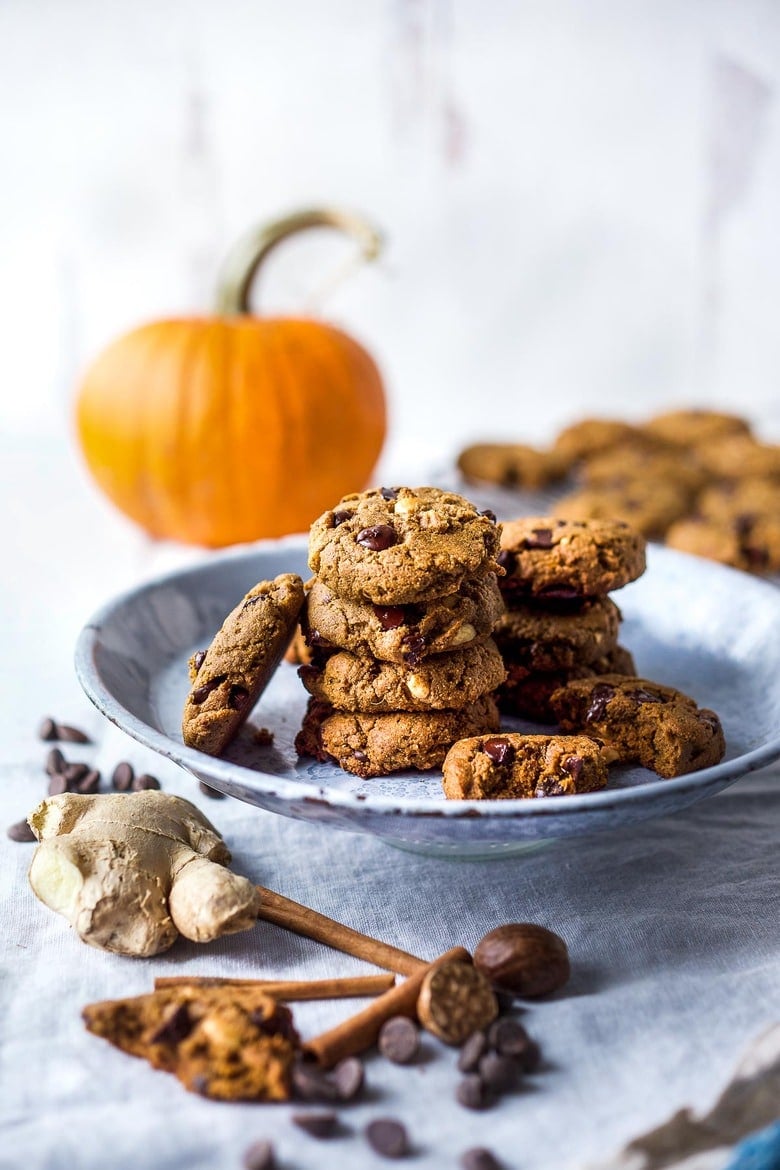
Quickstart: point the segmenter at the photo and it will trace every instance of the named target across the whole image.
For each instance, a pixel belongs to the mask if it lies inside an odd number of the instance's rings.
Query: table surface
[[[4,825],[21,819],[45,795],[44,746],[35,735],[44,714],[87,728],[95,745],[68,752],[108,772],[120,758],[158,775],[166,791],[191,798],[220,826],[234,854],[235,867],[255,880],[411,952],[432,956],[456,944],[473,946],[489,928],[506,921],[537,921],[565,936],[573,959],[573,979],[563,994],[528,1008],[523,1020],[545,1054],[544,1068],[526,1087],[480,1115],[455,1104],[455,1054],[427,1037],[419,1064],[401,1069],[372,1056],[367,1062],[368,1094],[343,1112],[346,1134],[325,1147],[290,1123],[291,1106],[222,1105],[186,1094],[176,1080],[122,1054],[85,1032],[79,1012],[87,1002],[145,992],[158,974],[182,973],[313,978],[370,971],[357,961],[268,925],[203,948],[182,942],[157,960],[131,961],[83,946],[64,922],[34,900],[25,878],[33,847],[1,838],[0,878],[3,918],[0,1018],[0,1169],[102,1167],[164,1170],[240,1166],[244,1148],[261,1137],[272,1139],[283,1167],[385,1165],[368,1149],[361,1131],[370,1119],[388,1114],[405,1120],[420,1170],[455,1166],[461,1150],[487,1144],[512,1169],[575,1167],[605,1155],[685,1104],[706,1109],[750,1038],[780,1017],[777,839],[780,828],[780,769],[767,769],[674,817],[615,833],[554,843],[523,859],[461,864],[402,854],[375,840],[283,819],[228,799],[217,803],[201,795],[192,779],[107,724],[81,694],[72,667],[73,643],[82,624],[110,595],[178,564],[198,561],[203,553],[150,543],[122,521],[92,492],[67,445],[0,441],[0,482],[6,487],[5,556],[0,592],[5,678],[0,715],[0,803]],[[295,1013],[305,1036],[341,1019],[351,1004],[300,1004]]]

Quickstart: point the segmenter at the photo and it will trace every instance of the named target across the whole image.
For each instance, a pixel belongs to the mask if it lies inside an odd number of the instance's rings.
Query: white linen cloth
[[[34,734],[43,714],[81,725],[96,738],[93,748],[65,747],[68,758],[91,760],[107,775],[121,758],[157,775],[166,790],[192,798],[226,835],[237,871],[365,932],[427,957],[458,943],[472,947],[487,930],[506,921],[539,921],[565,936],[574,972],[564,993],[528,1009],[523,1021],[544,1050],[544,1070],[484,1114],[468,1112],[454,1102],[456,1053],[426,1037],[421,1062],[403,1069],[373,1056],[367,1063],[368,1092],[361,1102],[342,1109],[347,1135],[320,1144],[290,1124],[296,1106],[226,1105],[188,1095],[177,1081],[86,1033],[79,1015],[85,1003],[149,991],[155,975],[178,973],[311,978],[371,971],[358,961],[266,924],[203,948],[183,942],[158,959],[134,962],[83,946],[63,920],[36,902],[25,881],[33,846],[0,839],[0,894],[3,926],[0,977],[0,1170],[206,1170],[239,1167],[245,1147],[262,1136],[271,1139],[283,1168],[337,1166],[342,1170],[386,1164],[369,1150],[361,1130],[375,1116],[394,1115],[406,1123],[415,1150],[409,1164],[424,1170],[456,1166],[463,1149],[488,1145],[509,1169],[550,1170],[601,1160],[684,1105],[703,1113],[720,1091],[747,1042],[780,1016],[779,882],[780,769],[768,769],[675,816],[606,835],[554,843],[523,858],[485,863],[454,863],[404,854],[366,837],[284,819],[231,800],[212,801],[200,794],[194,780],[116,731],[89,706],[72,674],[72,646],[80,626],[108,596],[193,554],[153,546],[136,535],[95,498],[64,452],[0,447],[0,485],[8,502],[0,593],[4,679],[0,718],[0,809],[3,827],[23,817],[45,794],[43,763],[47,748]],[[304,1036],[333,1024],[359,1005],[344,1002],[298,1005],[294,1015]]]

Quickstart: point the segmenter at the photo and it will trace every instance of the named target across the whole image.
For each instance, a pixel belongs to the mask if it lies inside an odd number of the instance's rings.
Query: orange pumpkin
[[[328,209],[296,213],[244,238],[227,259],[215,317],[162,320],[137,329],[111,344],[89,369],[79,390],[76,413],[78,437],[91,474],[115,505],[154,536],[210,546],[220,546],[306,530],[313,519],[347,492],[364,488],[382,448],[386,429],[385,397],[379,371],[367,351],[340,329],[309,318],[260,318],[248,314],[248,298],[253,277],[266,254],[291,233],[317,226],[337,227],[356,238],[367,260],[379,254],[379,235],[360,218]]]

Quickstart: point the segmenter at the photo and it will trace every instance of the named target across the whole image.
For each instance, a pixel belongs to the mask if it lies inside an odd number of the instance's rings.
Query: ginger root
[[[219,833],[191,802],[153,789],[131,794],[82,795],[66,794],[46,799],[30,814],[29,823],[39,842],[28,877],[35,895],[46,905],[65,916],[85,943],[123,955],[146,957],[168,950],[179,934],[195,942],[209,942],[225,934],[252,928],[257,919],[260,897],[254,884],[226,868],[232,856]]]

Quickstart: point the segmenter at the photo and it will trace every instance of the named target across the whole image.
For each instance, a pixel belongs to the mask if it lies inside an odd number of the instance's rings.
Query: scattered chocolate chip
[[[373,1150],[381,1156],[393,1159],[404,1157],[409,1151],[408,1133],[402,1123],[390,1118],[381,1118],[373,1121],[368,1124],[365,1131],[366,1139]]]
[[[466,1108],[477,1110],[484,1108],[488,1104],[489,1098],[487,1088],[477,1073],[465,1074],[457,1086],[455,1095],[457,1102]]]
[[[479,1063],[488,1050],[488,1042],[485,1033],[480,1030],[472,1034],[461,1048],[457,1064],[459,1072],[468,1073],[477,1072]]]
[[[501,1164],[488,1148],[478,1147],[474,1147],[464,1152],[461,1156],[460,1163],[463,1170],[502,1170]]]
[[[397,543],[398,537],[394,528],[389,525],[381,524],[368,527],[359,531],[355,539],[357,543],[371,551],[384,551]]]
[[[337,527],[346,521],[350,519],[353,513],[346,510],[340,510],[332,512],[332,527]]]
[[[38,730],[38,735],[41,740],[46,741],[53,741],[59,739],[58,731],[58,727],[55,721],[47,716],[41,723]]]
[[[292,1115],[291,1120],[296,1126],[311,1136],[318,1139],[326,1139],[331,1137],[336,1133],[338,1125],[338,1119],[336,1114],[332,1112],[322,1113],[298,1113]]]
[[[530,550],[547,550],[552,548],[554,544],[553,537],[553,531],[549,528],[533,528],[531,537],[526,537],[523,542],[525,547]]]
[[[112,787],[117,791],[122,792],[126,792],[130,790],[135,774],[132,765],[126,761],[121,761],[115,768],[112,774]]]
[[[131,791],[137,792],[147,790],[157,790],[161,788],[159,780],[155,777],[149,774],[144,773],[134,778],[131,785]]]
[[[235,684],[230,687],[228,698],[228,706],[232,709],[240,712],[246,708],[249,698],[249,691],[243,686],[239,684]]]
[[[224,682],[226,678],[225,674],[214,678],[191,692],[191,701],[196,704],[200,704],[204,702],[208,696]]]
[[[45,770],[49,775],[53,775],[63,772],[66,766],[66,761],[64,756],[59,748],[52,748],[46,756]]]
[[[332,1076],[340,1101],[350,1101],[356,1098],[362,1090],[364,1083],[364,1070],[362,1061],[356,1057],[351,1057],[343,1060],[337,1064],[333,1070]]]
[[[570,775],[576,783],[580,779],[583,769],[583,761],[582,757],[576,755],[572,755],[561,761],[561,766],[562,770]]]
[[[506,739],[500,737],[496,737],[483,741],[482,750],[497,765],[511,764],[515,754],[513,746]]]
[[[189,1035],[195,1025],[191,1017],[186,1002],[176,1006],[149,1039],[151,1043],[177,1045]]]
[[[199,789],[202,794],[212,799],[224,799],[225,795],[224,793],[215,789],[201,781],[199,784]]]
[[[584,717],[586,722],[591,722],[600,719],[604,714],[608,704],[615,694],[615,688],[609,684],[603,683],[595,685],[591,693],[590,702]]]
[[[199,650],[193,655],[192,662],[192,667],[196,675],[198,673],[206,657],[206,650]]]
[[[62,773],[69,791],[75,791],[78,785],[88,773],[90,770],[88,765],[84,763],[73,763],[66,765]]]
[[[292,1075],[292,1083],[295,1096],[303,1100],[309,1101],[332,1102],[340,1099],[340,1092],[335,1082],[315,1064],[299,1061],[293,1066]]]
[[[81,730],[75,727],[63,724],[58,724],[58,737],[60,741],[81,744],[89,744],[91,741],[89,736]]]
[[[493,511],[489,509],[482,510],[480,514],[488,519],[495,524],[497,523],[497,516]]]
[[[274,733],[264,727],[260,727],[253,732],[253,741],[257,746],[266,747],[272,746],[274,742]]]
[[[63,772],[51,774],[47,790],[48,796],[55,796],[63,794],[69,791],[69,785]]]
[[[7,837],[13,841],[20,843],[27,842],[32,842],[37,839],[26,820],[22,820],[9,826],[6,831]]]
[[[512,993],[504,990],[500,990],[494,987],[494,992],[498,1005],[500,1015],[505,1015],[515,1009],[515,998]]]
[[[265,1140],[259,1140],[248,1147],[243,1156],[243,1170],[275,1170],[276,1164],[274,1149],[271,1143]]]
[[[541,1050],[537,1042],[529,1038],[527,1046],[521,1053],[517,1054],[516,1059],[523,1072],[527,1073],[531,1073],[538,1069],[541,1062]]]
[[[412,1020],[404,1016],[395,1016],[387,1020],[381,1027],[378,1038],[378,1047],[381,1054],[387,1059],[396,1064],[407,1064],[412,1062],[418,1054],[420,1045],[419,1029]]]
[[[481,1058],[478,1069],[479,1075],[485,1085],[495,1092],[500,1093],[510,1090],[515,1086],[518,1080],[518,1064],[512,1057],[495,1052],[488,1052]]]
[[[96,794],[99,790],[101,775],[98,770],[93,769],[88,771],[84,777],[77,783],[76,791],[81,794],[87,795]]]
[[[388,501],[397,499],[399,489],[382,487],[380,493],[384,499]]]
[[[395,606],[386,607],[378,606],[374,606],[374,612],[378,620],[383,631],[387,631],[398,628],[406,623],[406,613],[403,608]]]
[[[530,1043],[531,1039],[523,1026],[516,1020],[510,1017],[499,1017],[490,1027],[488,1034],[488,1041],[491,1048],[496,1052],[504,1056],[521,1057]]]

